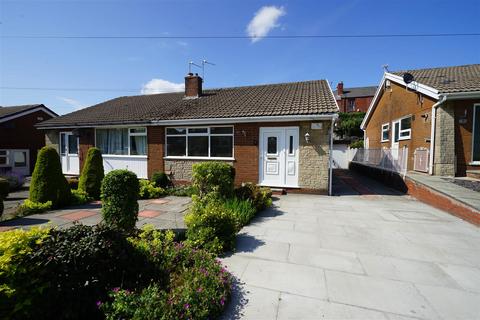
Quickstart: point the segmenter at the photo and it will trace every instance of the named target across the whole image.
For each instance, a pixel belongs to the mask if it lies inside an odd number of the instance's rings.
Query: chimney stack
[[[202,95],[202,79],[196,72],[195,76],[193,73],[188,73],[186,77],[185,78],[185,98],[197,98]]]
[[[337,95],[341,95],[343,94],[343,90],[344,86],[343,85],[343,81],[342,81],[338,83],[337,86]]]

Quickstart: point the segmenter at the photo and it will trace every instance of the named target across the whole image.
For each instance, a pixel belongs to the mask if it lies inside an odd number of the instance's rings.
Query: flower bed
[[[210,319],[219,316],[230,296],[231,286],[231,276],[211,254],[174,242],[174,233],[147,229],[127,235],[119,231],[103,226],[93,227],[77,225],[65,230],[50,229],[16,230],[0,233],[0,313],[8,318],[121,319]]]

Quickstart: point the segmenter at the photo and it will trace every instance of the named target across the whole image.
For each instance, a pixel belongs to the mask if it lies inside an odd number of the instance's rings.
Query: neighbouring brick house
[[[215,160],[231,163],[236,168],[236,184],[251,182],[274,187],[289,188],[307,192],[327,193],[331,184],[329,169],[332,125],[337,116],[338,108],[331,90],[326,80],[202,90],[202,79],[197,75],[190,74],[185,77],[185,92],[121,97],[41,123],[38,127],[45,130],[47,144],[54,146],[61,154],[63,170],[67,174],[78,174],[89,147],[96,146],[102,150],[105,170],[126,168],[136,173],[139,178],[147,178],[157,171],[164,171],[170,174],[177,183],[190,181],[193,163]]]
[[[480,172],[480,64],[391,72],[385,72],[379,87],[362,124],[362,128],[365,132],[365,146],[370,149],[387,148],[397,149],[408,148],[408,170],[416,170],[444,176],[469,176],[478,177]],[[409,74],[414,78],[408,85],[403,79],[407,73],[407,83]]]
[[[32,105],[10,106],[0,107],[0,173],[12,171],[25,175],[28,175],[32,173],[36,159],[37,151],[45,145],[44,133],[36,129],[35,125],[40,122],[59,116],[41,103]]]
[[[360,87],[344,88],[343,82],[339,82],[337,85],[337,88],[334,93],[340,112],[366,112],[371,103],[376,91],[377,87],[375,86]]]

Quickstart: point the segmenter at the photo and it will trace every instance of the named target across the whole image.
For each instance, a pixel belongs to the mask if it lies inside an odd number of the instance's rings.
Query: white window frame
[[[390,138],[384,139],[384,132],[386,131],[388,133],[388,137],[390,137],[390,124],[388,123],[383,123],[381,127],[381,142],[388,142]]]
[[[5,155],[0,155],[1,158],[5,158],[6,160],[4,164],[1,164],[0,162],[0,167],[8,167],[12,166],[10,164],[10,150],[5,149],[1,149],[0,151],[5,151]]]
[[[215,126],[183,126],[169,127],[165,127],[165,155],[164,159],[189,159],[194,160],[196,159],[201,160],[205,159],[212,160],[234,160],[234,151],[235,147],[234,138],[234,126],[226,125],[219,125]],[[210,156],[211,150],[211,136],[232,136],[232,157],[214,157]],[[188,136],[208,136],[208,156],[188,156]],[[168,137],[185,137],[186,141],[185,152],[185,156],[168,156],[167,141]],[[224,134],[211,134],[211,128],[215,128],[217,127],[227,127],[233,129],[231,134],[224,133]],[[168,129],[184,129],[186,130],[185,134],[167,134]],[[190,133],[189,130],[194,129],[199,129],[201,128],[206,128],[208,132],[204,133]]]
[[[97,131],[97,130],[114,129],[127,129],[128,131],[128,155],[106,154],[101,153],[103,157],[119,157],[140,158],[147,158],[148,156],[148,134],[147,136],[148,128],[146,127],[102,127],[100,128],[95,128],[95,147],[98,147],[96,143]],[[130,153],[131,147],[130,145],[131,141],[130,137],[132,136],[145,136],[147,140],[146,147],[146,154],[144,155],[131,155]],[[145,129],[145,132],[137,133],[131,133],[131,129]]]
[[[472,139],[471,158],[471,162],[468,164],[471,165],[476,165],[474,166],[480,165],[480,161],[479,160],[475,160],[473,159],[474,153],[474,148],[475,136],[476,132],[475,131],[475,127],[476,125],[475,120],[477,109],[478,108],[479,109],[478,112],[480,112],[480,103],[479,105],[478,103],[473,105],[473,109],[472,128]]]
[[[411,125],[412,127],[412,115],[408,115],[398,119],[392,122],[392,126],[395,126],[395,123],[399,123],[399,131],[398,133],[399,137],[399,141],[403,140],[407,140],[411,139],[411,126],[409,129],[402,129],[402,120],[409,118],[411,118]],[[403,136],[402,138],[402,133],[405,133],[403,132],[408,132],[408,136]]]

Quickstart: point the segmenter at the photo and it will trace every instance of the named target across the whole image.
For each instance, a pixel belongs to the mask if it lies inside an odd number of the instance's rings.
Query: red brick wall
[[[147,145],[148,161],[147,167],[148,169],[148,177],[151,178],[154,172],[160,171],[164,172],[164,146],[165,138],[164,127],[156,126],[147,127],[147,139],[148,147]]]
[[[466,170],[480,170],[480,166],[475,166],[469,165],[472,159],[472,145],[473,123],[473,115],[474,111],[473,107],[475,103],[480,103],[480,100],[463,100],[459,101],[454,101],[455,121],[455,152],[457,161],[456,176],[466,176]]]
[[[367,97],[360,97],[354,98],[355,102],[355,110],[348,110],[349,104],[349,98],[344,98],[336,101],[338,102],[339,108],[341,112],[358,112],[356,111],[366,112],[368,109],[373,98],[373,96],[369,96]]]
[[[92,128],[86,128],[82,129],[79,129],[79,148],[78,152],[79,160],[79,164],[80,174],[83,167],[84,163],[86,159],[88,149],[95,146],[95,130]]]
[[[30,154],[30,173],[33,172],[34,167],[38,150],[42,148],[45,144],[45,139],[44,132],[35,128],[34,125],[38,123],[53,118],[43,111],[38,111],[33,113],[16,118],[6,122],[0,123],[0,148],[11,149],[28,149]]]

